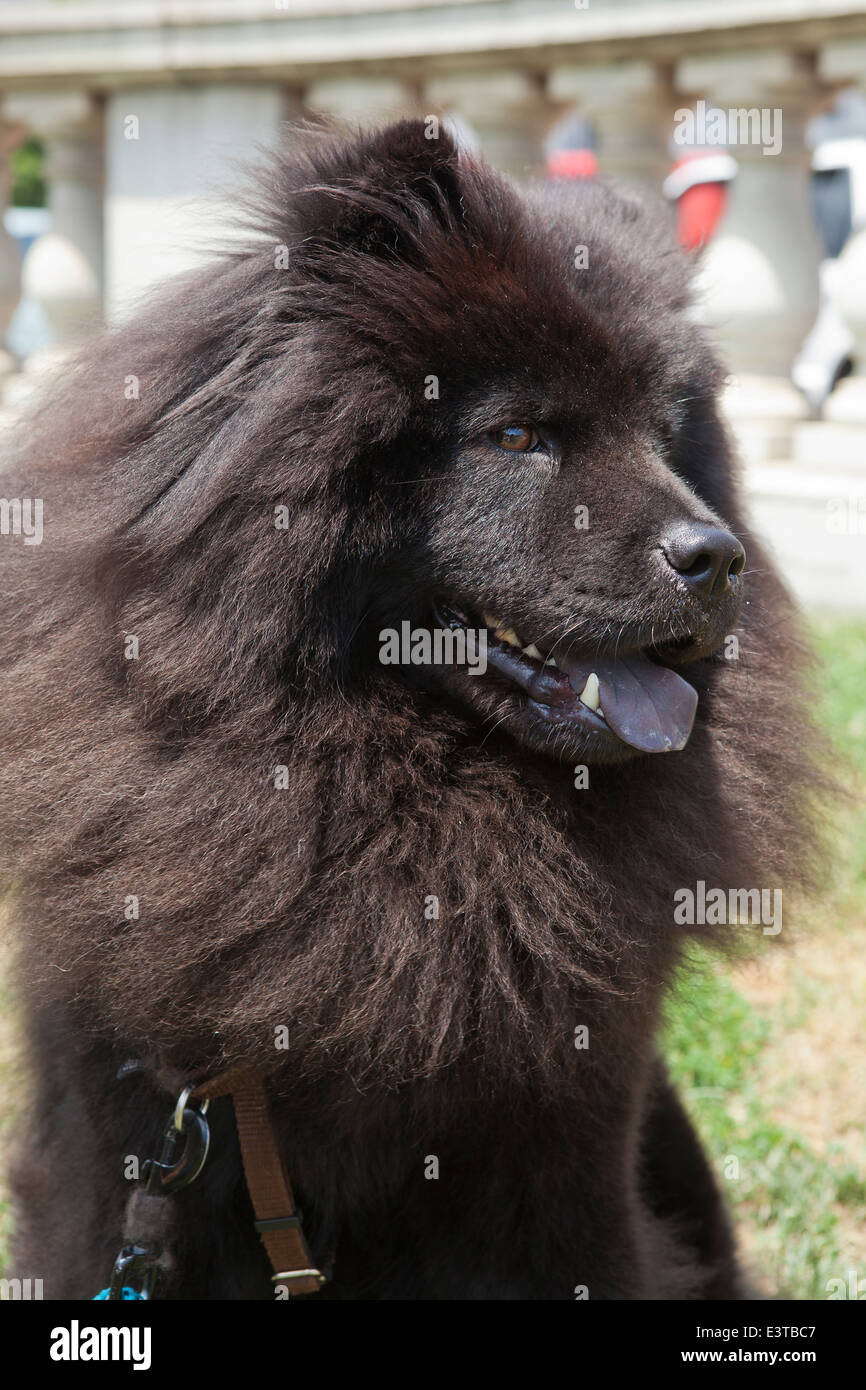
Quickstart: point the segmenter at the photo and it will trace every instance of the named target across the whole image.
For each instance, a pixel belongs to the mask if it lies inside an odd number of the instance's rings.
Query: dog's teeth
[[[548,657],[544,662],[544,665],[554,667],[555,669],[559,669],[556,662],[552,657]]]
[[[600,691],[598,678],[596,673],[591,673],[588,677],[585,685],[579,696],[580,700],[591,709],[598,710],[600,705]]]
[[[519,648],[522,646],[519,638],[513,629],[498,628],[494,630],[494,636],[498,639]]]
[[[481,616],[486,627],[494,631],[499,625],[498,620],[482,610]]]
[[[536,660],[543,660],[542,655],[534,643],[526,646],[522,649],[524,654],[527,655]]]

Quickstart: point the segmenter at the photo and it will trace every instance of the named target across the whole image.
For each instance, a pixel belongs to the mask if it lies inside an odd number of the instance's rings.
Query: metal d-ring
[[[202,1170],[209,1151],[210,1131],[205,1116],[207,1101],[198,1109],[188,1107],[186,1103],[193,1088],[188,1086],[181,1094],[163,1136],[163,1144],[159,1160],[147,1160],[141,1169],[146,1191],[149,1195],[168,1195],[193,1182]],[[176,1152],[180,1137],[185,1139],[180,1156]]]
[[[194,1089],[192,1085],[188,1085],[181,1093],[178,1099],[174,1112],[173,1121],[175,1129],[180,1133],[183,1128],[183,1114],[189,1097]],[[198,1113],[203,1115],[207,1112],[209,1105],[209,1099],[205,1098],[198,1108]]]

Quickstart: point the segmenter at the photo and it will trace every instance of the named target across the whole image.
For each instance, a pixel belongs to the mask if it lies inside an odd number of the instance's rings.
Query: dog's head
[[[690,736],[698,695],[688,676],[729,634],[740,604],[745,551],[722,517],[730,484],[723,434],[714,412],[717,372],[688,316],[687,274],[670,234],[634,202],[603,187],[543,190],[523,198],[489,171],[460,155],[444,131],[407,121],[344,150],[324,177],[294,194],[304,230],[298,253],[322,291],[322,309],[342,340],[345,393],[354,399],[353,375],[366,379],[372,359],[391,384],[390,400],[379,389],[364,405],[366,422],[393,420],[393,437],[358,462],[390,538],[368,567],[367,617],[358,630],[388,664],[379,674],[446,697],[476,718],[481,736],[496,723],[526,745],[569,759],[601,761],[682,748]]]
[[[219,432],[198,440],[194,464],[172,492],[178,551],[187,574],[195,551],[181,529],[190,506],[238,505],[238,479],[258,469],[255,488],[285,507],[285,530],[256,569],[273,566],[270,592],[307,596],[309,617],[292,612],[281,667],[301,697],[325,657],[346,694],[353,682],[399,683],[468,719],[480,740],[496,728],[534,750],[582,763],[681,749],[689,738],[707,660],[731,630],[741,601],[744,548],[727,527],[735,512],[725,438],[714,407],[719,372],[691,318],[687,267],[664,220],[604,186],[550,187],[523,194],[463,152],[435,122],[407,121],[350,141],[323,136],[274,168],[269,223],[277,243],[222,271],[203,314],[209,339],[194,350],[207,374],[208,410],[218,389],[225,398]],[[189,405],[184,405],[175,440],[164,424],[159,437],[169,467],[190,446]],[[236,612],[250,606],[254,568],[245,563]],[[240,569],[229,556],[217,577],[226,585]],[[209,362],[213,342],[226,360]]]

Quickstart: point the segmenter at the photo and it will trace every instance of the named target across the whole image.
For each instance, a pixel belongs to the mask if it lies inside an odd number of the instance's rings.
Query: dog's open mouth
[[[434,609],[437,622],[444,627],[487,628],[487,669],[525,694],[529,712],[551,724],[570,725],[585,732],[610,733],[623,743],[644,753],[679,751],[686,745],[693,727],[698,700],[697,690],[675,671],[653,659],[645,650],[611,655],[562,652],[555,659],[533,643],[523,643],[516,632],[485,612],[478,617],[450,604],[438,603]]]

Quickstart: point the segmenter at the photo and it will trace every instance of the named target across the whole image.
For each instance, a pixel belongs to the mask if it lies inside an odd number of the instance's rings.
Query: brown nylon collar
[[[196,1086],[191,1093],[191,1098],[213,1100],[225,1095],[232,1096],[246,1181],[256,1216],[255,1224],[273,1268],[272,1283],[287,1285],[289,1295],[318,1293],[326,1278],[315,1266],[296,1209],[291,1184],[276,1141],[263,1078],[260,1073],[247,1067],[236,1067]]]

